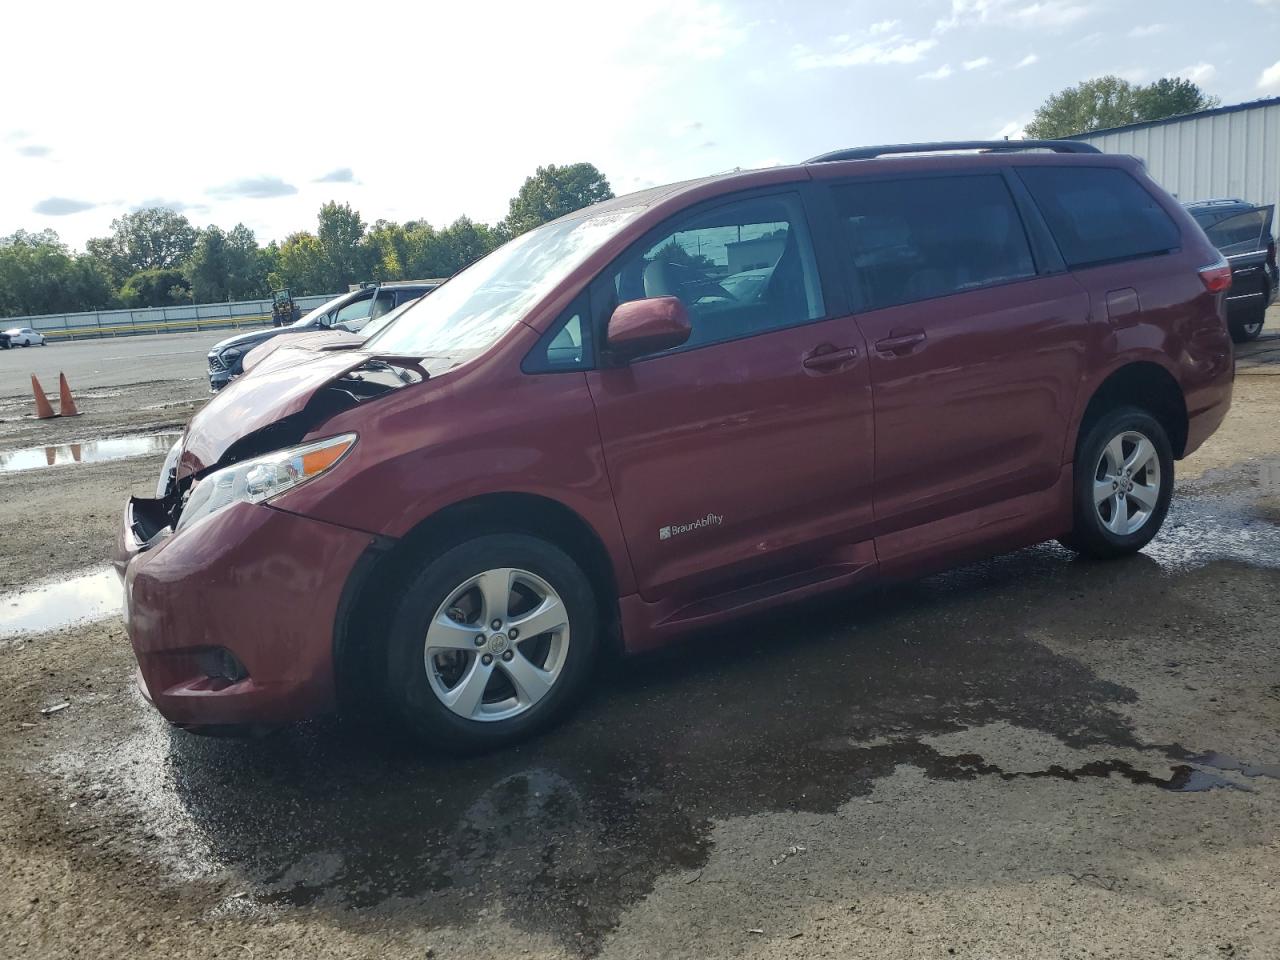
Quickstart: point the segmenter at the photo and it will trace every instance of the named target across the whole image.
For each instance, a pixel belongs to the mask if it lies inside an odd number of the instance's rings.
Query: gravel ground
[[[1179,469],[1178,497],[1165,529],[1144,555],[1109,565],[1082,564],[1054,545],[1026,550],[878,594],[812,604],[712,634],[605,676],[591,701],[559,729],[523,747],[466,762],[423,756],[383,731],[336,719],[298,725],[257,740],[205,739],[167,728],[133,691],[128,643],[114,619],[0,642],[0,954],[17,957],[556,957],[1197,958],[1280,957],[1280,480],[1280,386],[1272,338],[1244,350],[1233,411],[1222,431]],[[159,456],[0,474],[0,583],[57,579],[104,561],[122,497],[155,482]],[[174,381],[89,392],[79,419],[35,425],[0,398],[0,450],[162,429],[184,421],[204,396],[202,383]],[[46,718],[40,708],[66,702],[71,706]]]

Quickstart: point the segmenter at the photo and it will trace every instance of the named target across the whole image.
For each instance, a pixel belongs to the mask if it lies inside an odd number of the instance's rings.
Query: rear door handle
[[[823,371],[839,367],[857,359],[859,351],[854,347],[837,348],[829,346],[820,346],[803,358],[802,365],[805,369]]]
[[[879,340],[875,344],[876,350],[883,354],[901,355],[911,352],[920,345],[924,344],[927,338],[924,330],[916,330]]]

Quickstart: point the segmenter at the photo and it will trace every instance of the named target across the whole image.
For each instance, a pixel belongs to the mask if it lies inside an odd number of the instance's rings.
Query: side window
[[[1268,211],[1260,209],[1232,215],[1205,228],[1206,235],[1214,246],[1225,252],[1246,252],[1260,249],[1263,245],[1262,238],[1268,222]]]
[[[833,188],[838,223],[861,288],[864,309],[875,309],[913,302],[1034,276],[1036,271],[1024,226],[1007,186],[999,174],[961,177],[937,177],[892,181],[868,181]]]
[[[799,198],[795,194],[739,200],[678,220],[640,242],[593,285],[593,299],[605,320],[619,303],[650,297],[676,296],[687,308],[693,333],[680,351],[819,319],[826,315],[814,255]]]
[[[369,313],[370,319],[375,319],[386,314],[394,307],[395,295],[393,291],[380,291],[375,298]]]
[[[339,309],[334,320],[335,324],[353,320],[363,319],[369,316],[372,304],[372,297],[367,297],[348,304]]]
[[[590,342],[590,328],[587,309],[587,297],[584,293],[567,309],[547,331],[522,364],[522,369],[527,373],[555,372],[585,369],[591,361]]]
[[[1087,167],[1020,166],[1017,171],[1045,217],[1068,267],[1082,267],[1166,253],[1179,247],[1181,240],[1178,228],[1152,195],[1127,172],[1119,168]]]

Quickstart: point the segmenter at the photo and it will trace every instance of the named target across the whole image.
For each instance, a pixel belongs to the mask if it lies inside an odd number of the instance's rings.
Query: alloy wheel
[[[565,666],[570,640],[570,626],[566,606],[552,586],[531,571],[515,568],[495,568],[479,574],[458,585],[436,611],[428,627],[424,647],[424,664],[432,691],[449,710],[465,719],[490,722],[510,719],[526,712],[550,693]]]
[[[1161,471],[1160,460],[1155,444],[1141,432],[1127,430],[1114,437],[1103,449],[1094,472],[1093,499],[1098,518],[1106,530],[1117,536],[1129,536],[1137,532],[1149,521],[1159,502],[1161,487]]]

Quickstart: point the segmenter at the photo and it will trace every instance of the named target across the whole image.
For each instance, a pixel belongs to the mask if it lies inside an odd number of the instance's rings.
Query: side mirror
[[[660,296],[621,303],[613,312],[608,322],[606,336],[606,349],[614,360],[625,363],[637,357],[679,346],[687,341],[692,331],[686,307],[678,298],[671,296]]]

